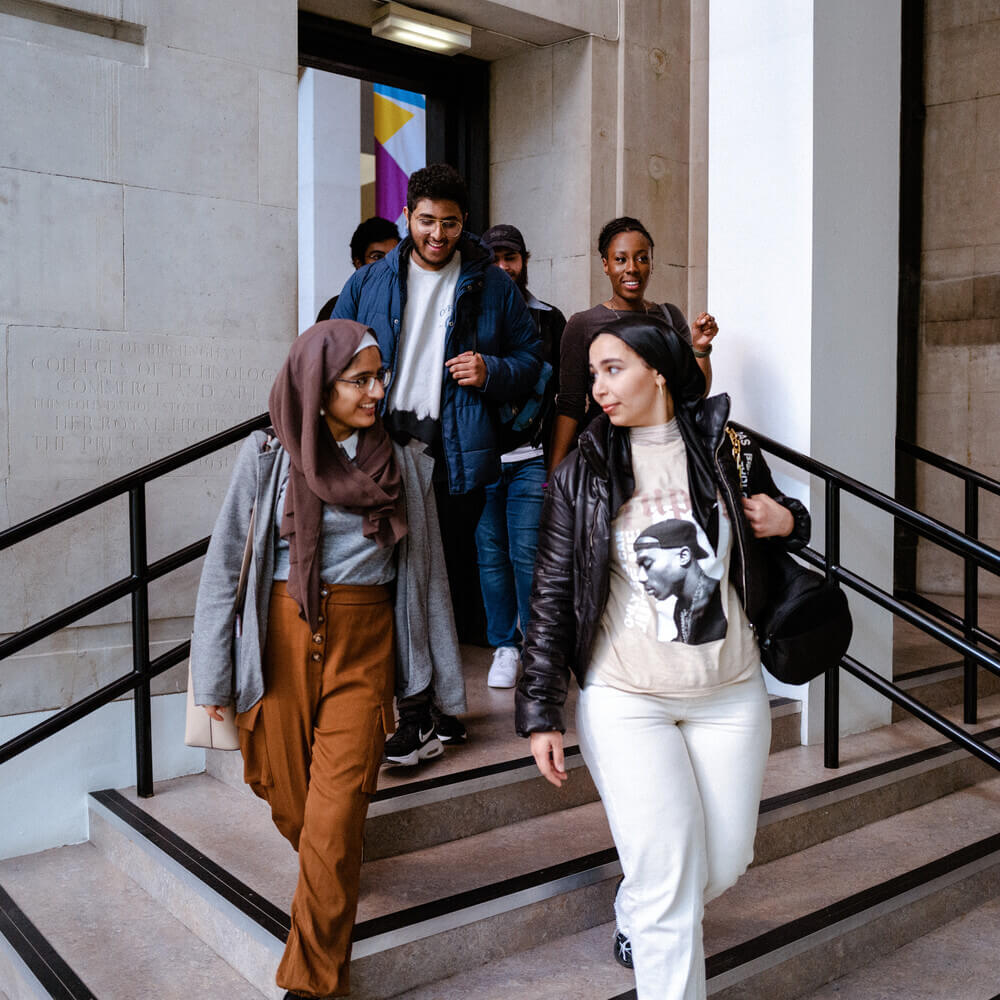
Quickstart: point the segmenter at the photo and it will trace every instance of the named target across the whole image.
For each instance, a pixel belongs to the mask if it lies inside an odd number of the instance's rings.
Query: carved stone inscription
[[[287,344],[168,336],[156,337],[30,328],[12,328],[9,372],[12,473],[47,478],[59,475],[106,479],[164,456],[266,410],[269,390],[287,350]],[[208,457],[190,471],[222,470],[224,458]]]

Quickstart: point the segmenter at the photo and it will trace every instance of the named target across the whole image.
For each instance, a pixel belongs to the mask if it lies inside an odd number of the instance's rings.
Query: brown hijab
[[[341,507],[364,517],[363,534],[384,548],[393,545],[407,533],[400,475],[394,459],[391,443],[380,421],[367,428],[360,429],[356,457],[353,463],[333,438],[321,411],[325,408],[330,389],[357,353],[368,327],[350,320],[329,320],[315,324],[295,340],[272,388],[269,400],[270,415],[278,439],[289,455],[290,464],[280,536],[288,539],[290,563],[288,589],[301,608],[302,617],[315,629],[318,623],[320,580],[319,550],[323,503]]]

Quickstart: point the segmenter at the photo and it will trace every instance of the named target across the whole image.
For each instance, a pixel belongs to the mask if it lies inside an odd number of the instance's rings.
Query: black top
[[[590,309],[573,314],[567,322],[561,339],[559,393],[556,404],[556,412],[578,420],[581,430],[596,416],[601,413],[601,409],[589,396],[591,381],[588,355],[590,342],[608,321],[625,313],[600,304]],[[681,310],[670,302],[648,308],[647,312],[660,312],[689,345],[693,342],[690,328]]]

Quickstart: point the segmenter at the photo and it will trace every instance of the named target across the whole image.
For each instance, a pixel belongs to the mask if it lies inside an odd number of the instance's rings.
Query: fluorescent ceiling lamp
[[[391,2],[378,10],[373,20],[372,31],[374,35],[388,40],[421,48],[442,54],[454,54],[471,46],[471,27],[460,22],[411,8],[399,3]]]

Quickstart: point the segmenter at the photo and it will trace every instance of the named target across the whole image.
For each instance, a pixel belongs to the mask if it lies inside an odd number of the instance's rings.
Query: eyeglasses
[[[371,392],[374,388],[376,382],[380,382],[384,389],[388,389],[392,379],[392,373],[389,369],[382,367],[374,375],[355,378],[350,379],[340,378],[335,379],[336,382],[340,382],[354,386],[357,391],[362,391]]]
[[[442,219],[422,215],[413,217],[413,222],[416,229],[423,234],[428,234],[434,231],[439,224],[445,236],[453,237],[461,233],[463,221],[452,217]]]

